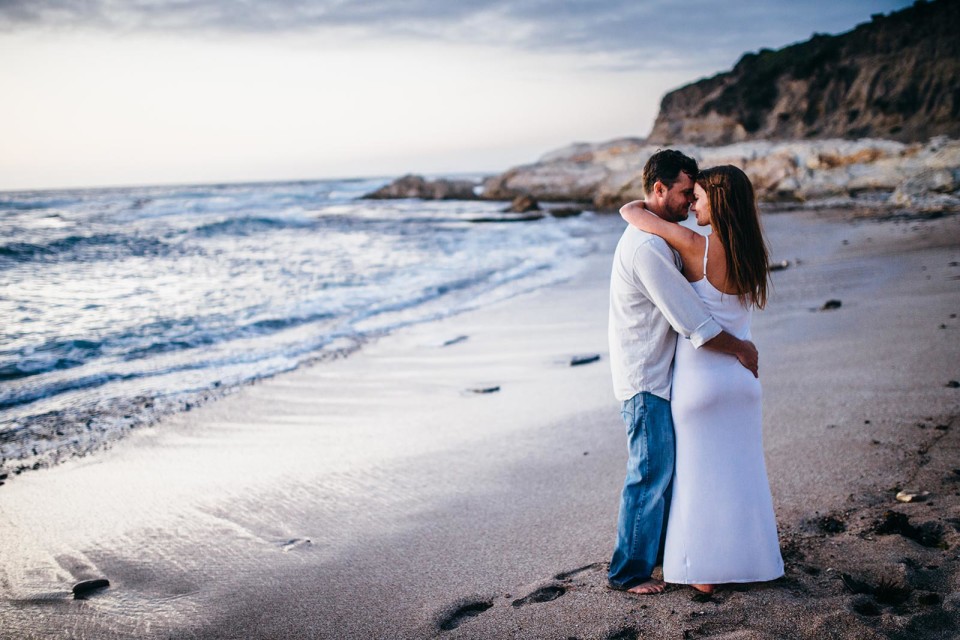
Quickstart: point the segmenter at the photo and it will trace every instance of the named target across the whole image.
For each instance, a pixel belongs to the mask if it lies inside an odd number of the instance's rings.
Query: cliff
[[[837,36],[817,35],[807,41],[778,49],[745,54],[732,70],[672,91],[665,96],[648,142],[658,144],[722,145],[749,140],[796,140],[820,138],[881,138],[915,143],[939,134],[960,138],[960,91],[956,82],[960,72],[960,2],[952,0],[920,1],[904,10],[886,15],[877,14],[851,31]]]

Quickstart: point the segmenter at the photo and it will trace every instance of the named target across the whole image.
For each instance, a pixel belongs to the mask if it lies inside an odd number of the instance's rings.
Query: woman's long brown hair
[[[766,305],[769,273],[767,247],[762,233],[754,189],[749,179],[741,169],[732,165],[723,165],[704,170],[697,177],[697,183],[706,191],[711,213],[711,227],[726,251],[727,273],[742,303],[749,302],[761,309]]]

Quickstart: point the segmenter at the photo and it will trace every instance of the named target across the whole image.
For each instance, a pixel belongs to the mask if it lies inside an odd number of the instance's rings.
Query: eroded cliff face
[[[811,40],[773,51],[745,54],[731,71],[676,89],[665,96],[648,142],[661,144],[680,143],[703,145],[722,145],[754,139],[783,140],[874,137],[909,142],[924,141],[935,135],[960,136],[960,1],[917,2],[910,8],[885,16],[878,14],[852,31],[837,36],[815,35]]]

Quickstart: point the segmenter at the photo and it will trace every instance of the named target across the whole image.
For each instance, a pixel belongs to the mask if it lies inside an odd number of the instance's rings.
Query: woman
[[[712,593],[716,584],[768,581],[784,574],[763,452],[761,428],[761,391],[759,381],[734,358],[706,349],[695,349],[687,340],[679,340],[676,351],[671,408],[676,432],[676,464],[664,551],[663,569],[665,582],[688,584],[705,593]],[[711,313],[726,331],[741,339],[750,339],[751,308],[763,308],[767,299],[768,259],[751,182],[739,168],[725,165],[699,173],[694,189],[694,210],[698,225],[712,227],[712,236],[704,236],[646,211],[643,201],[633,201],[619,210],[626,221],[642,230],[662,237],[681,255],[685,275]]]

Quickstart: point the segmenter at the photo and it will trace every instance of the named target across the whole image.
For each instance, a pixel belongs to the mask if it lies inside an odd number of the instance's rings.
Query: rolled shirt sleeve
[[[699,297],[679,270],[673,259],[673,253],[661,238],[652,238],[636,249],[633,258],[635,271],[647,291],[650,298],[678,334],[690,340],[694,347],[698,348],[722,332],[722,328],[710,314]]]

